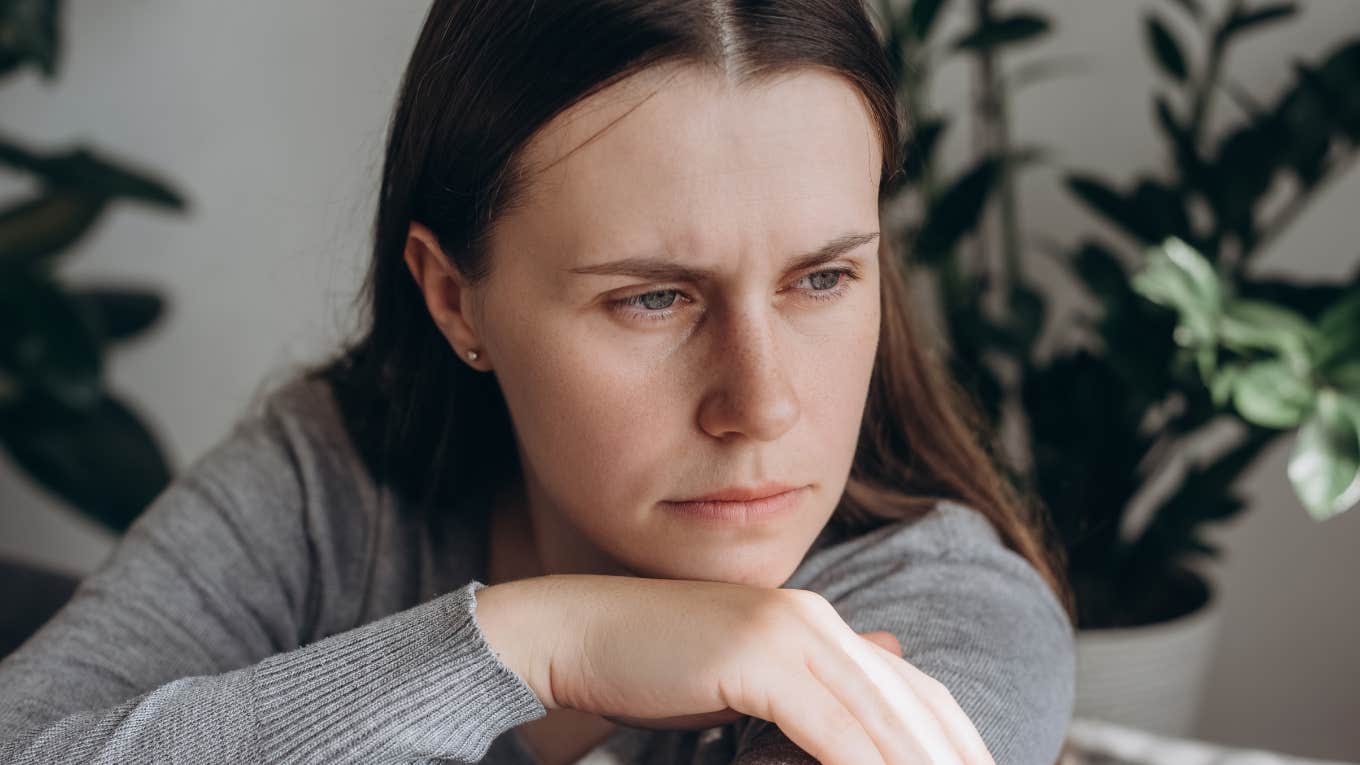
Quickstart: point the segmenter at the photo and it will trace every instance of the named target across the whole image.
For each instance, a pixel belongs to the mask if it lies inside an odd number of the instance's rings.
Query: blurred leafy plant
[[[170,480],[170,469],[156,438],[131,407],[108,389],[103,374],[108,347],[139,335],[158,321],[164,310],[164,298],[146,289],[123,287],[67,287],[54,272],[57,259],[81,241],[112,202],[124,199],[178,212],[187,206],[180,194],[162,182],[84,147],[57,154],[42,154],[22,148],[17,141],[0,134],[0,164],[26,177],[35,190],[0,210],[0,441],[15,463],[42,486],[112,530],[122,532]],[[55,77],[59,54],[59,0],[0,0],[0,77],[12,75],[27,65],[34,65],[48,81]]]
[[[916,215],[903,223],[898,234],[912,245],[912,261],[935,272],[946,331],[951,341],[950,372],[972,393],[991,421],[998,422],[1006,389],[999,375],[983,358],[997,347],[1017,353],[1033,344],[1042,326],[1044,300],[1024,279],[1020,263],[1018,202],[1013,185],[1019,171],[1045,157],[1040,147],[1012,147],[1008,131],[1008,92],[1068,68],[1068,62],[1046,60],[1002,75],[999,60],[1003,54],[1038,41],[1050,31],[1051,21],[1036,10],[999,13],[993,0],[971,0],[972,24],[950,41],[937,40],[938,25],[949,4],[946,0],[911,0],[900,13],[892,0],[878,0],[876,10],[884,29],[886,54],[899,76],[899,95],[911,124],[902,172],[892,179],[885,193],[916,209]],[[944,137],[957,120],[934,110],[929,99],[930,76],[937,65],[961,54],[975,59],[982,84],[975,105],[975,132],[983,142],[977,156],[953,177],[942,177],[938,157]],[[961,255],[964,245],[982,229],[988,209],[994,202],[1001,216],[1003,260],[996,272],[976,267],[976,262],[987,258],[981,247],[971,260]],[[990,289],[1005,294],[1006,312],[996,319],[979,310],[980,301]]]
[[[1128,626],[1174,618],[1202,604],[1206,585],[1188,589],[1187,560],[1220,553],[1199,536],[1206,524],[1226,521],[1246,506],[1232,485],[1292,420],[1273,408],[1286,407],[1300,417],[1299,448],[1324,460],[1296,459],[1289,473],[1304,504],[1319,520],[1354,502],[1345,479],[1350,448],[1345,429],[1357,356],[1346,322],[1359,323],[1352,300],[1360,289],[1360,271],[1345,284],[1311,284],[1250,276],[1246,264],[1291,224],[1310,199],[1354,160],[1360,135],[1360,41],[1347,41],[1313,62],[1294,61],[1294,79],[1272,103],[1259,102],[1225,72],[1226,54],[1239,40],[1297,14],[1295,3],[1230,0],[1221,16],[1211,16],[1198,0],[1168,0],[1148,8],[1141,34],[1167,88],[1153,98],[1153,114],[1171,160],[1169,172],[1141,175],[1127,191],[1085,172],[1066,175],[1068,191],[1133,244],[1111,245],[1094,236],[1056,257],[1100,305],[1099,315],[1057,325],[1055,350],[1040,359],[1035,346],[1050,317],[1046,299],[1023,273],[1020,216],[1012,182],[1021,164],[1043,156],[1042,150],[1012,148],[1006,123],[1009,93],[1028,83],[1072,68],[1070,62],[1048,59],[1002,71],[1000,56],[1041,39],[1052,28],[1049,19],[1034,10],[998,11],[993,0],[962,0],[972,27],[950,45],[934,40],[946,0],[880,1],[887,55],[898,70],[904,104],[913,124],[905,164],[889,193],[915,207],[898,232],[913,245],[912,259],[934,271],[954,373],[999,430],[1008,401],[1019,404],[1029,465],[1012,456],[1003,467],[1042,498],[1064,546],[1081,628]],[[1172,236],[1204,257],[1232,296],[1228,315],[1181,314],[1135,289],[1137,264]],[[931,112],[926,94],[932,64],[955,52],[972,56],[978,75],[973,131],[984,139],[973,163],[950,181],[938,182],[938,151],[951,119]],[[1247,313],[1260,333],[1313,335],[1311,368],[1293,340],[1283,340],[1272,371],[1247,370],[1245,358],[1206,366],[1204,344],[1181,345],[1207,322],[1221,329]],[[1180,447],[1226,414],[1244,431],[1231,447],[1185,470],[1139,531],[1127,536],[1126,519],[1136,497],[1170,466]],[[1226,94],[1245,116],[1222,136],[1207,136],[1208,117],[1217,94]],[[1163,13],[1177,13],[1204,38],[1199,51],[1186,47]],[[1279,364],[1290,364],[1291,379],[1308,379],[1312,397],[1261,387],[1280,384]],[[1264,197],[1283,188],[1288,198],[1267,206]],[[1223,337],[1215,335],[1227,353],[1242,346]],[[1323,353],[1330,354],[1325,372],[1317,372]],[[999,308],[984,311],[989,293]]]
[[[1209,261],[1173,236],[1159,247],[1149,249],[1144,269],[1133,277],[1133,288],[1146,298],[1176,310],[1179,322],[1172,336],[1193,360],[1217,407],[1232,406],[1240,417],[1262,427],[1281,429],[1301,427],[1287,471],[1294,489],[1306,509],[1320,522],[1344,511],[1360,501],[1360,290],[1329,306],[1314,324],[1292,310],[1267,301],[1243,299],[1232,295],[1232,286],[1222,281]],[[1220,361],[1220,353],[1230,354],[1234,360]]]

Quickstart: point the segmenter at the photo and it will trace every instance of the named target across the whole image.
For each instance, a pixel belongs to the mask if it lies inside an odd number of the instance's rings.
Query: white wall
[[[174,301],[163,327],[111,358],[110,377],[161,434],[176,464],[184,465],[219,439],[262,382],[294,363],[323,356],[352,324],[349,302],[362,275],[387,113],[427,3],[318,0],[216,2],[179,0],[71,0],[64,23],[66,42],[59,79],[49,86],[30,73],[0,85],[0,128],[48,150],[81,140],[167,174],[194,202],[188,217],[167,216],[128,206],[113,210],[68,258],[63,274],[76,283],[107,278],[158,286]],[[1253,505],[1239,520],[1209,536],[1227,550],[1216,570],[1225,606],[1225,622],[1199,732],[1206,739],[1318,756],[1360,760],[1360,620],[1353,583],[1360,581],[1360,510],[1315,525],[1298,505],[1283,474],[1291,443],[1281,443],[1245,480]],[[1094,169],[1123,184],[1164,162],[1148,108],[1156,75],[1141,48],[1141,8],[1156,7],[1177,20],[1173,2],[1032,0],[1055,17],[1060,32],[1025,57],[1080,55],[1088,71],[1031,86],[1014,103],[1016,141],[1045,145],[1053,164],[1026,173],[1020,187],[1022,212],[1029,233],[1066,243],[1101,225],[1059,189],[1062,169]],[[81,573],[91,570],[113,546],[114,538],[36,490],[4,460],[0,464],[0,554],[23,556]],[[1340,178],[1259,263],[1264,270],[1335,279],[1355,268],[1360,230],[1360,171]],[[1292,56],[1309,57],[1360,31],[1360,5],[1348,0],[1313,0],[1302,19],[1260,36],[1239,48],[1228,67],[1251,92],[1272,92],[1287,79]],[[962,107],[971,73],[961,60],[940,69],[934,96],[943,107]],[[967,131],[956,131],[945,148],[951,163],[963,160]],[[1039,260],[1034,273],[1046,283],[1063,285]],[[1236,117],[1232,105],[1219,102],[1216,115],[1225,122]],[[1064,293],[1063,306],[1081,302]]]

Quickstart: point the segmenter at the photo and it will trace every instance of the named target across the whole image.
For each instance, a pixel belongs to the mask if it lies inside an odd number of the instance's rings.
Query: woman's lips
[[[807,487],[799,487],[759,499],[740,501],[707,500],[697,501],[663,501],[661,505],[687,518],[711,522],[744,524],[760,522],[780,516],[797,507]]]
[[[704,494],[670,501],[679,502],[727,501],[751,501],[761,499],[785,492],[799,487],[795,485],[771,481],[747,486],[735,486]]]

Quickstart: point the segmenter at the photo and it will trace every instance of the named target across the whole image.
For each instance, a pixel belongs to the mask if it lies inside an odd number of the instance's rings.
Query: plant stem
[[[1020,233],[1018,199],[1015,189],[1015,177],[1012,161],[1010,141],[1008,100],[1004,82],[998,77],[994,77],[992,82],[995,108],[995,150],[1001,158],[999,181],[999,207],[1001,219],[1002,272],[1000,286],[1008,308],[1011,302],[1008,296],[1018,287],[1020,272]]]
[[[975,116],[974,141],[976,155],[981,158],[996,150],[997,135],[995,125],[998,111],[995,87],[995,59],[992,48],[983,45],[976,52],[977,60],[976,81],[977,93],[974,103]],[[989,203],[984,209],[974,243],[975,261],[980,272],[986,273],[992,269],[989,232],[994,228],[989,223],[994,218],[993,206]],[[975,0],[974,6],[977,28],[981,29],[989,26],[993,19],[994,0]],[[1009,283],[1001,279],[991,279],[988,288],[987,303],[993,307],[992,313],[996,316],[997,296],[1009,288]]]
[[[1190,121],[1188,127],[1190,144],[1198,150],[1200,137],[1207,121],[1212,98],[1225,56],[1225,46],[1219,37],[1215,25],[1206,25],[1206,33],[1208,37],[1208,53],[1206,66],[1193,97]],[[1227,12],[1227,18],[1231,18],[1240,13],[1243,7],[1243,0],[1231,0]]]

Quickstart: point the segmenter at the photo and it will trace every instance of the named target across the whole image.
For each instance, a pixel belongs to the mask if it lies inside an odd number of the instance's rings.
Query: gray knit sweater
[[[294,379],[242,416],[228,436],[190,466],[153,502],[58,615],[0,665],[0,763],[472,763],[538,765],[513,727],[547,714],[531,689],[489,649],[475,617],[476,595],[486,578],[485,523],[453,518],[427,524],[400,510],[394,493],[368,479],[325,384]],[[819,591],[857,632],[885,629],[897,635],[907,661],[948,686],[1000,765],[1052,765],[1059,753],[1072,712],[1075,666],[1072,627],[1053,594],[1025,560],[1003,546],[987,520],[969,507],[943,502],[920,521],[893,523],[852,539],[834,539],[824,531],[785,586]],[[706,731],[664,731],[623,727],[580,763],[712,764],[813,762],[769,723],[750,717]]]

